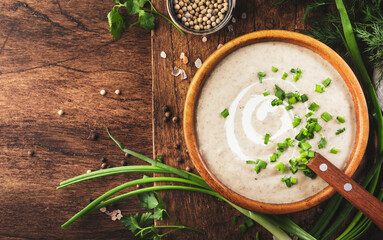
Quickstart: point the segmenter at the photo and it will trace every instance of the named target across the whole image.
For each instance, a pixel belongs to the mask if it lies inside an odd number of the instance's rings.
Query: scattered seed
[[[92,171],[91,170],[87,170],[86,173],[91,173]]]
[[[183,161],[184,160],[180,157],[179,157],[175,160],[179,163],[182,163]]]
[[[233,32],[234,28],[233,25],[230,24],[228,27],[228,31],[231,32]]]
[[[170,121],[169,120],[169,118],[165,117],[163,117],[163,121],[166,122]]]
[[[205,35],[202,39],[202,42],[207,42],[207,37]]]
[[[188,165],[185,169],[185,171],[190,172],[191,170],[191,169]]]
[[[136,189],[140,189],[141,187],[138,183],[136,186]]]
[[[129,153],[125,153],[125,157],[129,157],[131,155]]]
[[[246,19],[247,17],[247,16],[246,12],[243,12],[241,16],[242,19]]]
[[[169,118],[171,115],[172,114],[168,111],[166,112],[165,113],[165,117]]]
[[[232,17],[234,18],[231,19],[232,23],[236,23],[236,18]]]
[[[103,88],[100,92],[100,93],[102,96],[106,95],[106,92]]]
[[[200,58],[199,58],[195,61],[195,65],[198,70],[202,65],[202,62]]]
[[[175,149],[179,149],[180,148],[180,144],[175,144],[174,147]]]
[[[169,107],[166,105],[165,104],[162,108],[163,112],[168,112],[169,111]]]
[[[94,132],[92,132],[90,137],[92,141],[93,139],[94,141],[98,139],[98,134]]]
[[[28,152],[28,156],[32,157],[33,155],[34,157],[34,151],[30,150]]]
[[[120,95],[120,90],[116,89],[118,90],[115,90],[115,94],[118,95]]]
[[[166,54],[163,50],[160,54],[161,58],[164,58],[165,59],[167,55]]]
[[[223,45],[224,44],[219,44],[217,47],[217,49],[221,48]]]
[[[106,212],[106,207],[102,207],[101,209],[100,207],[100,211],[104,213]]]
[[[122,160],[121,163],[122,166],[127,166],[128,165],[126,161]]]
[[[58,112],[58,116],[59,114],[60,116],[64,114],[64,111],[60,109]]]
[[[185,56],[185,53],[183,52],[181,52],[180,57],[181,60],[183,60]]]
[[[173,117],[172,120],[173,123],[177,123],[179,119],[177,118],[179,117]]]
[[[181,69],[181,78],[182,80],[186,80],[187,78],[186,72],[185,71]]]
[[[180,75],[181,73],[180,69],[179,68],[175,66],[171,74],[176,77]]]
[[[104,157],[103,156],[100,160],[101,162],[106,163],[107,161],[108,160]]]
[[[101,165],[101,169],[103,169],[107,168],[107,164],[106,163],[102,163]]]

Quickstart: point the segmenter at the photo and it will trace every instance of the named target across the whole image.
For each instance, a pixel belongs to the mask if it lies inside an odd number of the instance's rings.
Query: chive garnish
[[[307,118],[311,117],[311,116],[315,114],[313,112],[309,112],[304,116]]]
[[[312,102],[309,107],[308,109],[312,111],[316,111],[319,107],[319,105],[314,102]]]
[[[338,115],[336,119],[341,123],[345,123],[345,119],[339,116]]]
[[[285,97],[285,91],[281,89],[278,85],[275,84],[276,91],[275,96],[281,100],[283,100]]]
[[[288,99],[288,103],[291,104],[295,104],[297,101],[298,100],[294,97],[292,97]]]
[[[292,177],[289,177],[285,176],[280,180],[285,183],[287,187],[291,187],[292,185],[296,184],[296,180],[297,182],[296,178]]]
[[[336,132],[336,135],[338,135],[344,132],[345,130],[345,128],[340,128],[342,129],[338,129]]]
[[[290,72],[292,73],[296,73],[296,70],[293,68],[291,68]]]
[[[334,147],[333,146],[330,150],[330,153],[337,154],[340,150]]]
[[[277,155],[278,154],[274,153],[270,156],[270,162],[275,162],[277,159]]]
[[[294,106],[292,106],[291,104],[287,106],[284,108],[288,111],[294,108]]]
[[[273,66],[272,67],[272,72],[277,72],[278,70],[279,69]]]
[[[272,99],[271,105],[274,106],[278,106],[283,104],[283,101],[279,99],[274,99],[273,101]]]
[[[319,93],[323,93],[325,91],[323,86],[316,84],[315,89],[315,91]]]
[[[252,160],[246,160],[246,164],[256,164],[256,162]]]
[[[281,78],[281,79],[286,80],[286,79],[288,76],[289,75],[285,72],[284,72]]]
[[[254,170],[255,170],[257,174],[262,170],[260,169],[266,169],[267,163],[264,161],[260,159],[257,159],[256,164],[254,168]]]
[[[264,78],[266,75],[266,73],[264,72],[258,72],[259,82],[262,83],[263,76]]]
[[[225,108],[221,113],[221,114],[225,119],[228,115],[229,117],[229,111]]]
[[[303,104],[305,102],[308,101],[308,98],[306,94],[302,94],[304,95],[301,95],[301,100]]]
[[[281,153],[282,152],[286,149],[287,145],[288,144],[284,142],[282,143],[278,143],[277,146],[277,151],[278,149]]]
[[[269,138],[270,138],[270,134],[266,133],[264,139],[264,143],[265,145],[268,144]]]
[[[311,148],[313,147],[307,142],[301,142],[297,145],[302,149],[305,150],[305,151],[310,149]]]
[[[294,129],[296,127],[301,123],[301,118],[298,116],[294,116],[294,119],[292,124]]]
[[[330,121],[332,119],[332,115],[330,113],[326,112],[324,112],[323,114],[322,112],[321,118],[326,122]]]
[[[283,174],[286,170],[286,169],[283,163],[281,162],[279,163],[275,166],[277,169],[277,170],[282,172]]]
[[[264,93],[263,91],[263,96],[265,96],[265,97],[271,94],[270,93],[269,91],[265,91]]]
[[[308,152],[308,156],[309,158],[313,158],[315,156],[315,152],[313,150],[309,150]]]
[[[324,137],[325,136],[321,135],[321,138],[319,142],[318,147],[320,149],[325,148],[327,146],[327,142]]]
[[[293,158],[289,160],[290,167],[290,171],[294,174],[298,171],[297,165],[298,163],[295,158]]]
[[[332,80],[330,78],[326,78],[328,79],[325,79],[322,83],[324,87],[328,87],[330,84]]]
[[[322,128],[318,123],[316,123],[314,129],[314,131],[318,133]]]

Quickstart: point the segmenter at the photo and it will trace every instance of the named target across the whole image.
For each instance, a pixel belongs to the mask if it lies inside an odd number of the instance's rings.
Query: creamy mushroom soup
[[[305,165],[315,151],[320,153],[340,169],[344,168],[351,154],[356,133],[356,119],[353,101],[346,85],[337,71],[324,59],[312,51],[296,45],[280,42],[265,42],[250,45],[239,49],[224,58],[215,68],[206,81],[200,95],[196,112],[196,128],[200,152],[212,173],[226,186],[239,194],[254,200],[267,203],[290,203],[305,199],[319,192],[328,185],[310,170]]]

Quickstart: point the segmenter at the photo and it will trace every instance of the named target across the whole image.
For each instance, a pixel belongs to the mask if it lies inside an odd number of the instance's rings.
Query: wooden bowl
[[[195,123],[196,115],[196,108],[200,92],[204,85],[206,79],[218,63],[229,54],[242,47],[256,43],[274,41],[289,43],[301,46],[311,50],[318,54],[332,65],[341,76],[345,82],[351,94],[354,104],[356,116],[356,137],[352,152],[344,170],[346,175],[352,176],[361,162],[367,143],[369,131],[368,111],[362,89],[356,77],[350,68],[342,58],[334,51],[324,44],[308,36],[288,31],[278,30],[270,30],[266,31],[260,31],[244,35],[229,42],[211,54],[199,69],[195,75],[189,88],[186,99],[184,111],[184,121],[183,125],[187,149],[192,160],[198,171],[202,177],[215,191],[234,203],[247,209],[262,213],[273,214],[282,214],[300,211],[310,208],[324,201],[332,196],[336,192],[333,188],[329,186],[312,196],[300,201],[284,204],[264,203],[247,198],[237,193],[230,189],[217,179],[217,178],[208,168],[199,150],[197,139]]]

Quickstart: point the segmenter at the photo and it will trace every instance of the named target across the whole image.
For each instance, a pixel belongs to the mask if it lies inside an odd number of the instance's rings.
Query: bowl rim
[[[210,55],[198,70],[194,76],[187,93],[184,109],[184,117],[183,126],[186,145],[191,159],[197,170],[205,181],[218,193],[230,201],[238,205],[247,209],[262,213],[273,214],[282,214],[300,211],[310,208],[330,198],[336,192],[330,185],[316,194],[300,201],[289,203],[278,204],[261,202],[250,199],[235,192],[223,184],[208,168],[199,150],[195,125],[195,111],[201,90],[209,74],[222,59],[239,48],[259,42],[273,41],[290,43],[307,48],[318,54],[333,66],[345,82],[351,94],[354,104],[356,116],[356,131],[355,140],[351,154],[343,171],[347,176],[351,177],[356,170],[362,160],[367,143],[369,132],[368,110],[363,91],[356,77],[351,69],[347,64],[336,52],[326,45],[315,39],[299,33],[283,30],[265,30],[251,33],[244,35],[230,41]]]

